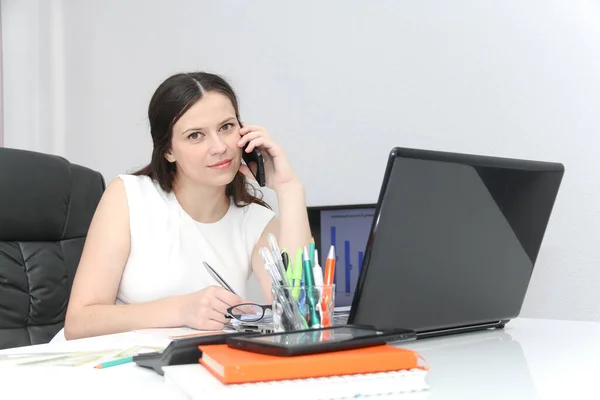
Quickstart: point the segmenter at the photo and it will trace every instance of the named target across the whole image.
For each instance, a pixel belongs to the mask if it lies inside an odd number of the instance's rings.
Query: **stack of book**
[[[421,398],[428,393],[429,386],[426,381],[428,367],[424,359],[415,351],[399,348],[387,344],[377,346],[348,350],[290,357],[271,356],[234,349],[224,345],[199,346],[203,356],[197,365],[170,366],[164,368],[166,381],[171,385],[175,385],[191,399],[204,399],[224,395],[228,398],[238,395],[246,397],[255,395],[271,395],[287,399],[337,399],[363,397],[381,395],[397,395],[402,394],[402,398]]]

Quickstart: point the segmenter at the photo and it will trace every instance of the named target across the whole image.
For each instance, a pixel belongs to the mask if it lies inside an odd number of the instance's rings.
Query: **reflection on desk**
[[[403,347],[417,350],[428,362],[431,368],[428,381],[431,386],[429,399],[480,399],[513,398],[533,399],[537,398],[536,390],[524,355],[520,344],[512,339],[509,333],[502,330],[492,330],[438,338],[424,339],[413,343],[403,344]]]
[[[552,399],[569,399],[573,398],[600,399],[600,387],[597,383],[600,369],[600,323],[594,322],[550,320],[519,318],[508,323],[505,330],[486,331],[429,339],[403,344],[404,347],[419,351],[428,361],[431,367],[429,377],[431,399]]]

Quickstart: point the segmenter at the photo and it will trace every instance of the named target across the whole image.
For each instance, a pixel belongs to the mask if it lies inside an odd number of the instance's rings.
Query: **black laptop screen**
[[[420,152],[413,157],[409,155],[391,159],[384,183],[377,224],[367,251],[353,306],[350,322],[377,326],[382,325],[425,331],[511,319],[519,314],[563,174],[562,165],[548,163]]]

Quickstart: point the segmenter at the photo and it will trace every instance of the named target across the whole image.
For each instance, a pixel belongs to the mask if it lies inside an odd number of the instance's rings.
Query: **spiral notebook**
[[[429,387],[426,381],[427,371],[418,369],[378,373],[276,381],[227,385],[222,383],[201,365],[197,364],[164,367],[165,381],[169,386],[175,387],[191,400],[203,400],[215,398],[244,398],[272,398],[299,399],[306,400],[307,398],[323,400],[344,399],[362,397],[402,394],[402,399],[426,399],[429,393]]]

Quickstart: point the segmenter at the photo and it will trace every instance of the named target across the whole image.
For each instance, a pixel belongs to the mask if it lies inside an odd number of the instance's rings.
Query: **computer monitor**
[[[395,148],[390,153],[349,318],[347,323],[413,329],[421,337],[499,327],[519,315],[564,172],[564,165],[557,163],[401,148]]]
[[[335,246],[336,256],[336,265],[334,279],[336,285],[335,302],[335,308],[350,307],[361,268],[368,237],[373,220],[376,204],[353,204],[349,205],[308,206],[308,214],[311,231],[315,241],[315,245],[319,252],[319,261],[323,268],[331,245]]]

